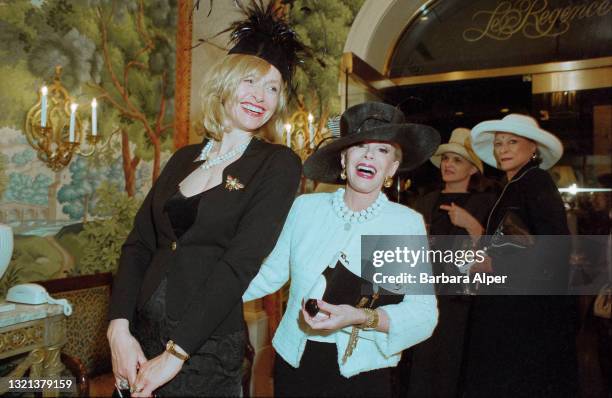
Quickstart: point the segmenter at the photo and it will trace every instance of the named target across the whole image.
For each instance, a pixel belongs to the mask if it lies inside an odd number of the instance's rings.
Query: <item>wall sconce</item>
[[[316,147],[323,139],[327,132],[327,128],[319,128],[315,123],[314,116],[305,109],[303,98],[300,94],[298,101],[298,108],[290,117],[285,125],[285,129],[283,137],[285,145],[294,150],[303,161],[313,152]]]
[[[55,72],[54,83],[48,87],[43,86],[39,94],[39,100],[28,112],[26,116],[25,135],[30,145],[36,150],[38,158],[54,171],[59,171],[69,164],[74,154],[87,157],[93,155],[97,148],[106,147],[112,137],[118,130],[112,133],[103,144],[99,145],[100,141],[97,126],[97,102],[95,97],[91,104],[91,134],[85,136],[82,119],[77,112],[78,106],[61,83],[61,71],[62,67],[58,65]],[[89,145],[82,145],[85,140]]]

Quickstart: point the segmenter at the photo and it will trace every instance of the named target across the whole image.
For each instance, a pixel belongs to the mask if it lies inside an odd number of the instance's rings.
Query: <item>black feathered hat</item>
[[[229,50],[229,54],[244,54],[256,56],[265,60],[278,69],[285,82],[291,87],[293,73],[297,64],[301,62],[300,55],[306,51],[305,47],[300,41],[296,32],[284,21],[278,18],[275,14],[276,10],[273,6],[274,0],[266,6],[260,1],[251,1],[250,6],[244,6],[240,0],[235,2],[247,18],[234,22],[227,31],[231,31],[231,42],[235,46]]]

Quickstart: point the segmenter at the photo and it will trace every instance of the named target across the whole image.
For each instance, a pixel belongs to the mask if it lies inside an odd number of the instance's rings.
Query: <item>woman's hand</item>
[[[302,303],[302,313],[305,321],[312,329],[319,330],[334,331],[352,325],[358,325],[364,323],[366,320],[366,316],[364,311],[349,305],[333,305],[321,300],[316,300],[320,311],[315,317],[311,317],[306,311],[304,307],[304,303]]]
[[[145,363],[139,370],[136,381],[133,387],[132,397],[148,397],[152,396],[153,391],[170,381],[178,374],[182,367],[184,362],[180,359],[166,351]]]
[[[126,381],[131,386],[135,384],[138,369],[146,363],[146,358],[138,342],[131,334],[129,330],[129,321],[126,319],[115,319],[110,322],[107,332],[107,336],[111,350],[113,374],[114,374],[117,388],[124,389]]]
[[[450,219],[453,225],[463,228],[469,233],[472,238],[480,238],[484,230],[480,223],[465,209],[453,203],[450,205],[441,205],[440,209],[447,211]]]

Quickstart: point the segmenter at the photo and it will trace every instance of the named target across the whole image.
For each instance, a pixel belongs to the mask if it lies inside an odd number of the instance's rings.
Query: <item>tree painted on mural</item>
[[[142,1],[98,1],[95,10],[98,30],[89,32],[89,36],[96,36],[96,43],[102,54],[104,65],[101,82],[93,87],[99,97],[107,102],[119,115],[121,121],[122,151],[126,190],[129,196],[135,195],[136,169],[142,159],[153,159],[152,180],[156,179],[160,171],[162,148],[172,149],[172,133],[175,58],[174,53],[174,39],[176,24],[176,1],[168,0],[155,0],[146,2]],[[130,143],[135,144],[135,148],[132,153]]]
[[[62,186],[57,194],[59,202],[63,204],[62,211],[66,214],[73,220],[83,219],[86,223],[88,212],[97,205],[96,191],[104,181],[116,187],[116,189],[121,189],[124,181],[122,172],[120,159],[110,163],[108,166],[89,158],[78,157],[70,163],[69,169],[71,178],[70,183]]]
[[[66,214],[73,220],[77,220],[82,218],[86,220],[89,205],[93,198],[96,187],[99,183],[101,175],[100,170],[94,167],[90,167],[89,162],[84,158],[79,157],[71,162],[69,168],[71,175],[71,179],[70,183],[62,186],[58,192],[58,201],[63,204],[62,211]]]
[[[306,45],[313,50],[314,57],[308,58],[299,70],[296,78],[299,93],[303,94],[308,109],[317,110],[320,120],[326,120],[329,114],[336,114],[340,112],[340,99],[338,92],[339,63],[343,52],[343,48],[351,25],[364,0],[336,0],[332,1],[310,0],[290,0],[284,2],[289,4],[288,18]]]
[[[18,167],[24,167],[30,163],[36,156],[36,154],[33,149],[29,148],[24,149],[24,150],[14,154],[11,158],[12,163],[13,163]]]
[[[174,77],[175,63],[174,48],[177,14],[177,0],[46,0],[38,6],[29,1],[19,1],[9,7],[0,7],[0,71],[5,70],[27,86],[9,86],[9,93],[0,93],[0,104],[8,106],[9,114],[0,116],[10,126],[22,126],[26,109],[36,101],[36,93],[43,81],[51,82],[57,64],[62,65],[62,82],[80,103],[88,103],[94,95],[99,101],[99,124],[101,133],[106,136],[116,130],[121,136],[121,164],[124,177],[125,191],[131,196],[135,195],[136,173],[141,161],[153,161],[149,180],[154,181],[159,176],[162,150],[172,149]],[[13,113],[12,106],[16,97],[19,107]],[[0,76],[2,87],[11,82]]]
[[[9,174],[8,187],[4,195],[4,199],[7,201],[37,205],[48,205],[48,190],[49,186],[53,181],[51,177],[43,174],[38,174],[34,177],[21,173],[13,172]]]

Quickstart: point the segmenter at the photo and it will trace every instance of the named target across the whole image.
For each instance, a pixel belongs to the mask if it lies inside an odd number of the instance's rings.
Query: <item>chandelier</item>
[[[113,132],[102,145],[97,131],[97,103],[95,97],[91,103],[91,119],[84,122],[77,111],[78,105],[61,83],[61,74],[62,66],[56,66],[54,81],[49,87],[44,86],[40,89],[38,102],[26,114],[25,135],[29,144],[36,150],[38,158],[54,171],[59,171],[69,164],[74,154],[86,157],[93,155],[97,148],[102,148],[109,144]],[[83,126],[90,125],[91,134],[85,134]]]

